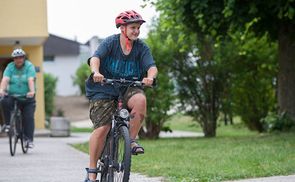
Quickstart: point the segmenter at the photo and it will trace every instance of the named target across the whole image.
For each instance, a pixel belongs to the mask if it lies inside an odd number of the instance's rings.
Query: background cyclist
[[[36,74],[34,65],[30,61],[26,59],[26,53],[21,49],[15,49],[12,53],[13,62],[8,64],[4,71],[2,80],[0,86],[0,96],[2,97],[6,95],[26,95],[27,98],[19,100],[18,105],[22,108],[24,128],[25,139],[27,140],[28,147],[31,148],[33,147],[34,126],[34,114],[36,105],[35,98],[35,80]],[[9,129],[9,125],[11,113],[13,109],[13,98],[9,97],[5,97],[2,101],[2,107],[4,112],[5,124],[5,130],[8,131]]]
[[[153,80],[157,74],[157,69],[152,56],[148,47],[142,40],[138,39],[141,25],[145,22],[140,14],[132,10],[120,13],[115,19],[116,27],[120,29],[120,34],[112,35],[103,40],[92,57],[87,60],[93,74],[93,82],[101,82],[104,78],[117,79],[121,78],[130,79],[136,78],[147,85],[153,85]],[[114,100],[118,95],[112,86],[108,85],[94,84],[86,84],[86,95],[90,101],[90,118],[94,126],[94,130],[91,135],[89,145],[90,160],[88,174],[89,172],[89,179],[85,181],[94,181],[96,178],[96,174],[97,162],[103,149],[106,136],[110,128],[111,116],[115,109],[115,102]],[[144,149],[135,140],[146,114],[146,99],[143,89],[132,87],[125,92],[124,98],[127,102],[127,105],[130,110],[133,117],[130,122],[130,137],[132,141],[131,145],[132,149],[132,154],[144,153]]]

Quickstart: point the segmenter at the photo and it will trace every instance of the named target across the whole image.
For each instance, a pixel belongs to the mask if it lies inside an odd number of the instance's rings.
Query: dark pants
[[[28,98],[25,100],[18,100],[18,106],[21,110],[22,112],[22,116],[24,129],[24,133],[27,138],[33,141],[34,132],[35,124],[34,120],[34,116],[36,105],[36,103],[35,98]],[[14,98],[7,96],[9,97],[5,97],[2,101],[2,106],[4,113],[5,123],[8,124],[9,124],[11,115],[11,111],[13,110],[14,102]]]

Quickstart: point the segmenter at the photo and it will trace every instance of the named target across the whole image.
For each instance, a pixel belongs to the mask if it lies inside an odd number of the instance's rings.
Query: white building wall
[[[79,55],[81,63],[87,63],[88,58],[91,56],[92,56],[92,54],[90,50],[89,46],[85,45],[80,45],[80,55]]]
[[[89,41],[90,54],[93,55],[95,52],[99,44],[99,41],[97,36],[93,36],[95,37],[92,37]]]
[[[60,96],[65,96],[78,95],[80,94],[79,87],[75,85],[74,87],[73,82],[73,78],[72,78],[75,74],[76,70],[77,70],[81,63],[80,58],[79,56],[56,56],[54,60],[55,61],[44,61],[43,64],[43,68],[45,73],[49,73],[57,77],[58,78],[56,90],[56,94]]]

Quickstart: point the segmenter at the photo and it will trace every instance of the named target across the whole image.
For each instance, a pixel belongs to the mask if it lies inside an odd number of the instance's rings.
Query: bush
[[[54,110],[54,98],[56,94],[56,86],[58,79],[51,74],[45,73],[44,74],[44,80],[45,104],[45,110],[46,118],[49,118],[52,114]]]
[[[85,81],[87,78],[91,73],[91,71],[88,65],[89,64],[84,63],[80,65],[76,72],[76,76],[73,77],[74,85],[78,85],[78,86],[80,90],[81,95],[85,95]]]
[[[266,129],[267,130],[271,132],[276,131],[290,131],[295,129],[295,121],[285,112],[278,114],[270,112],[266,117],[262,119],[262,121],[265,125]]]

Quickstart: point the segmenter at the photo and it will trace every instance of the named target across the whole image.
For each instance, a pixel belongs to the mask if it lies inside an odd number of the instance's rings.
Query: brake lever
[[[153,82],[152,87],[156,87],[157,85],[157,79],[155,78],[153,78]]]

